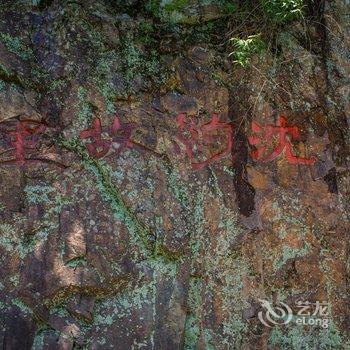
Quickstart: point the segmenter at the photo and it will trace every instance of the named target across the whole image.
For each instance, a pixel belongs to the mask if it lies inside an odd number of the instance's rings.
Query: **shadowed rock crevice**
[[[234,132],[234,145],[232,151],[232,166],[235,170],[233,178],[237,201],[238,206],[241,213],[242,214],[247,217],[253,213],[255,204],[255,191],[252,185],[248,181],[246,169],[249,153],[248,139],[245,131],[249,126],[251,122],[251,116],[249,119],[249,111],[247,114],[243,109],[239,101],[242,92],[235,91],[231,91],[229,96],[228,107],[228,117],[235,127]]]
[[[314,27],[317,34],[316,42],[318,42],[318,48],[320,48],[320,55],[323,72],[325,79],[325,90],[321,89],[319,96],[323,103],[322,107],[325,114],[327,129],[331,139],[336,161],[340,163],[346,159],[350,154],[349,142],[349,128],[347,116],[345,110],[341,108],[343,106],[337,106],[333,101],[338,98],[338,90],[341,85],[347,82],[349,85],[349,76],[344,75],[344,71],[339,70],[339,68],[330,62],[336,53],[335,51],[340,50],[339,55],[346,59],[347,55],[344,55],[343,49],[341,42],[346,40],[347,34],[340,28],[335,19],[331,17],[337,9],[335,5],[331,1],[323,0],[318,2],[307,1],[309,11],[308,15],[311,22],[311,28]],[[336,37],[334,31],[339,31],[340,38]]]

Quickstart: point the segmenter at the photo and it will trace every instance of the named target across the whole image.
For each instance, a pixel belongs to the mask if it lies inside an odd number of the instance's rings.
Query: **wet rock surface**
[[[341,0],[324,2],[323,7],[309,9],[305,30],[301,22],[279,29],[275,39],[278,53],[268,49],[262,58],[254,56],[249,68],[234,66],[218,40],[232,10],[225,2],[180,2],[174,7],[163,4],[153,19],[148,11],[154,11],[151,0],[144,6],[137,1],[23,1],[2,1],[0,5],[0,137],[0,349],[345,349],[349,344],[349,54],[349,4]],[[262,162],[251,157],[256,147],[250,143],[253,121],[263,126],[278,124],[281,115],[300,132],[300,139],[290,139],[294,154],[308,159],[318,158],[314,165],[291,164],[285,150],[272,162]],[[290,323],[264,326],[259,319],[262,299],[289,305],[297,313],[296,301],[325,302],[329,305],[328,328]],[[7,162],[12,155],[4,152],[15,145],[7,131],[13,123],[25,120],[45,124],[45,132],[34,136],[35,123],[28,135],[35,139],[35,154],[23,164]],[[90,132],[99,120],[101,124],[101,141],[94,149],[94,139],[81,137],[83,131]],[[217,34],[206,24],[216,20]],[[105,154],[100,158],[91,156],[91,149]],[[180,113],[184,116],[184,127],[181,131]]]

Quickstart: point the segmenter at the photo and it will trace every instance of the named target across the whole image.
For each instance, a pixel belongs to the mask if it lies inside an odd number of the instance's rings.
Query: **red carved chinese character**
[[[91,143],[86,146],[91,157],[101,158],[107,154],[110,148],[111,142],[112,141],[108,140],[102,139],[102,133],[101,122],[100,118],[95,118],[93,122],[93,128],[91,129],[85,130],[80,133],[80,137],[83,139],[92,139],[92,143]]]
[[[233,145],[233,127],[231,123],[224,122],[220,122],[218,114],[214,113],[211,121],[199,127],[195,124],[193,120],[188,121],[187,115],[182,113],[178,115],[177,119],[178,129],[177,138],[185,147],[186,154],[190,158],[192,167],[196,170],[200,170],[212,163],[221,159],[231,153]],[[223,132],[226,138],[226,143],[224,149],[212,155],[202,162],[194,162],[195,153],[203,153],[203,146],[212,144],[214,143],[213,134],[218,131]]]
[[[15,155],[15,160],[5,160],[0,163],[10,163],[14,162],[20,165],[24,165],[26,160],[34,160],[32,159],[26,159],[25,155],[28,153],[29,154],[36,150],[36,146],[37,140],[36,136],[43,133],[46,129],[46,126],[39,122],[32,120],[24,120],[16,122],[14,130],[1,129],[2,132],[5,133],[5,138],[9,138],[9,144],[14,147],[3,152],[2,154],[9,152],[14,151]]]
[[[259,136],[253,136],[249,137],[249,144],[256,146],[260,144],[262,146],[251,153],[253,159],[260,160],[263,162],[268,162],[277,158],[284,150],[288,161],[291,164],[296,164],[313,165],[316,161],[316,157],[308,158],[304,158],[295,156],[292,151],[292,145],[290,140],[300,140],[300,132],[297,126],[288,126],[285,118],[282,115],[279,119],[278,126],[268,125],[262,128],[257,122],[252,122],[252,131],[257,134],[262,134]],[[266,144],[271,143],[273,136],[278,136],[278,144],[274,150],[267,156],[268,148]],[[263,141],[266,145],[262,145]]]
[[[119,146],[117,150],[116,151],[117,155],[118,155],[123,152],[126,148],[132,148],[137,144],[131,140],[132,133],[136,127],[136,125],[132,123],[127,123],[123,125],[120,122],[119,118],[116,116],[114,119],[111,129],[110,133],[113,139],[113,143],[117,142]]]
[[[176,136],[179,141],[184,144],[187,156],[192,160],[194,158],[193,149],[199,138],[199,135],[196,129],[196,126],[192,120],[188,123],[186,119],[187,118],[186,114],[181,113],[177,117],[178,131],[177,136]],[[185,133],[187,132],[188,133],[187,138],[185,134]]]
[[[80,133],[80,137],[83,139],[90,139],[93,141],[89,144],[87,144],[87,148],[89,153],[91,157],[101,158],[105,156],[108,152],[112,146],[114,151],[118,155],[122,152],[127,148],[131,148],[136,144],[130,140],[133,131],[136,127],[136,125],[129,123],[122,125],[117,115],[113,121],[111,128],[109,130],[108,134],[110,138],[108,139],[102,139],[102,131],[101,122],[100,118],[95,118],[93,122],[93,128],[91,129],[85,130]],[[115,145],[118,144],[118,147]]]

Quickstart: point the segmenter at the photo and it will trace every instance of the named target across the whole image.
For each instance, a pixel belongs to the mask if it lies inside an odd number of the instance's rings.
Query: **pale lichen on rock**
[[[349,5],[347,1],[278,0],[199,0],[93,1],[5,0],[0,3],[0,275],[0,349],[207,349],[346,349],[350,344],[348,305],[349,301],[349,154]],[[282,114],[292,130],[287,139],[292,155],[285,148],[273,162],[263,162],[253,157],[252,124],[276,128]],[[322,301],[328,304],[327,327],[296,323],[296,302],[300,300],[316,303]],[[263,325],[259,316],[263,310],[261,300],[289,305],[295,315],[288,324]],[[29,128],[24,139],[10,127],[29,120],[46,126],[42,135]],[[24,164],[9,162],[9,155],[19,156],[24,145],[40,155]],[[291,164],[290,160],[315,158],[315,164]],[[196,166],[212,155],[217,155],[199,170]],[[93,121],[100,120],[102,130],[93,129]],[[89,130],[94,137],[81,138],[81,132]],[[108,151],[100,160],[96,155],[105,147]],[[278,137],[270,137],[272,147],[278,146]],[[224,131],[232,130],[232,146]],[[179,115],[185,116],[183,125],[179,125]]]

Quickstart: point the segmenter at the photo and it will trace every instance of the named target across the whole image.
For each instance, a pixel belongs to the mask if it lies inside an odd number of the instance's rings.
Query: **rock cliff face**
[[[277,25],[260,15],[259,1],[114,1],[2,0],[0,6],[0,260],[0,349],[15,349],[344,349],[350,344],[349,255],[349,33],[349,1],[308,1],[302,17]],[[260,32],[266,49],[253,55],[243,68],[228,54],[236,49],[229,37],[246,37]],[[309,304],[316,318],[326,319],[327,326],[297,323],[298,301]],[[286,318],[267,321],[265,316],[281,312],[281,302],[288,306]],[[327,303],[329,314],[314,311],[319,302]],[[275,309],[268,311],[262,300],[269,301]],[[263,162],[267,152],[274,160]]]

